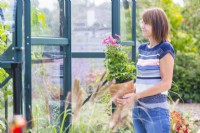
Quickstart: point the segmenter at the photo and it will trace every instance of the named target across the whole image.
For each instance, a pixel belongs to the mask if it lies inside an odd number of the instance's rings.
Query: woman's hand
[[[114,100],[117,105],[120,105],[127,106],[131,105],[139,99],[139,95],[135,93],[130,93],[125,95],[121,98],[117,98]]]

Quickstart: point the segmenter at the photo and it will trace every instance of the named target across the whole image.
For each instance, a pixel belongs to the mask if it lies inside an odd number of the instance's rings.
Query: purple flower
[[[114,38],[111,43],[112,45],[113,43],[113,45],[117,43],[117,42]]]
[[[110,36],[107,38],[109,43],[112,44],[114,39],[112,36]]]
[[[114,35],[119,39],[121,39],[120,35],[116,34]]]
[[[102,44],[107,44],[107,38],[105,38],[102,42]]]
[[[109,36],[103,40],[102,43],[102,44],[111,45],[116,45],[117,44],[117,40],[112,37],[113,36]]]

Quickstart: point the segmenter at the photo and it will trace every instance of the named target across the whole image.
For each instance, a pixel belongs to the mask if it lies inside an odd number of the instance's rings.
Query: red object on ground
[[[16,115],[11,123],[10,128],[10,133],[22,133],[24,127],[26,127],[27,123],[25,118],[21,115]]]

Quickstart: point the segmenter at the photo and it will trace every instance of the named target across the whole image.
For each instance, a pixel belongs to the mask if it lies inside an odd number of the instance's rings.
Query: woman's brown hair
[[[153,38],[157,41],[159,42],[168,41],[169,41],[169,25],[167,17],[165,13],[162,9],[158,8],[151,8],[146,10],[145,10],[142,16],[143,22],[144,20],[144,23],[152,25]]]

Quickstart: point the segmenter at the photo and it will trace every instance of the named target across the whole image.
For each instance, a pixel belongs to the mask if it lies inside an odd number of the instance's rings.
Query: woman
[[[116,102],[121,105],[127,105],[132,103],[135,101],[133,112],[133,121],[134,129],[136,133],[170,133],[170,126],[169,111],[167,101],[167,97],[168,91],[171,87],[173,74],[174,60],[175,57],[173,48],[169,41],[169,27],[168,20],[163,10],[159,8],[152,8],[145,11],[142,16],[141,29],[144,37],[150,41],[147,43],[141,44],[138,49],[139,53],[137,65],[136,91],[135,93],[131,93],[124,96],[123,99],[115,98]]]

